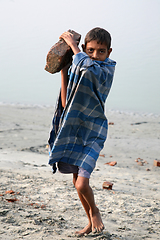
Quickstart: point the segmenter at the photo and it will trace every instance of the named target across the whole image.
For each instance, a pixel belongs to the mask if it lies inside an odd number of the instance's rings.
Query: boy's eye
[[[100,50],[100,52],[101,54],[105,53],[105,50]]]
[[[91,48],[87,50],[89,51],[87,52],[92,53],[94,51],[93,48]]]

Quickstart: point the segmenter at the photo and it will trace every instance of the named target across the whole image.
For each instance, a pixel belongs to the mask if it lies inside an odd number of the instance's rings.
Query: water
[[[91,5],[87,5],[86,1],[82,0],[80,5],[75,1],[63,2],[62,0],[56,3],[56,11],[54,2],[49,0],[45,1],[31,1],[23,2],[19,0],[9,1],[0,0],[0,26],[2,34],[0,41],[0,103],[18,103],[29,104],[54,105],[60,88],[60,73],[52,75],[44,70],[47,53],[52,45],[59,40],[58,38],[62,32],[70,28],[82,33],[82,42],[87,31],[96,26],[100,26],[108,29],[111,33],[113,38],[112,43],[113,51],[110,58],[117,61],[117,63],[114,81],[106,106],[107,109],[137,112],[144,112],[160,114],[160,48],[159,44],[160,40],[160,14],[159,16],[160,5],[160,1],[135,1],[132,3],[125,0],[104,4],[104,1],[100,0],[97,8],[97,1],[93,1]],[[79,12],[83,11],[84,15],[89,16],[90,22],[83,18],[79,22],[75,11],[65,17],[66,11],[70,11],[69,4],[71,3],[75,10],[78,6]],[[111,10],[106,14],[105,6]],[[85,3],[86,9],[82,8]],[[103,3],[103,8],[100,7]]]

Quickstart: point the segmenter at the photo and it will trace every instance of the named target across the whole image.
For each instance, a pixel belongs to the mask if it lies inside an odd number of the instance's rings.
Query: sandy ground
[[[48,164],[48,155],[46,147],[52,116],[54,109],[50,107],[11,106],[5,105],[0,105],[0,188],[0,239],[36,239],[53,240],[68,239],[121,239],[125,240],[156,239],[160,239],[160,168],[153,165],[154,159],[160,160],[160,116],[135,114],[109,111],[107,113],[109,121],[115,124],[109,126],[108,140],[106,141],[105,146],[98,160],[96,168],[92,174],[90,184],[94,192],[96,203],[102,215],[103,221],[105,225],[105,231],[101,234],[97,235],[93,234],[79,238],[74,236],[74,232],[84,227],[87,223],[87,219],[72,183],[72,175],[65,175],[58,173],[53,175]],[[109,181],[113,183],[113,190],[102,189],[102,185],[104,181]],[[105,163],[116,160],[117,165],[111,166]]]

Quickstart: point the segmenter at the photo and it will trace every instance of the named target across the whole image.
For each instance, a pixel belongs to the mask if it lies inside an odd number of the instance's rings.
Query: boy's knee
[[[76,186],[77,191],[83,194],[84,193],[88,190],[89,186],[89,179],[85,178],[78,178],[75,183],[75,188]]]

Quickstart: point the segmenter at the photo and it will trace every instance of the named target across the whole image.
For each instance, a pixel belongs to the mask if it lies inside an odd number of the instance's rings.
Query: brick
[[[104,188],[102,189],[112,190],[113,183],[109,182],[105,181],[107,182],[104,182],[102,186]]]
[[[104,163],[107,165],[114,166],[118,163],[116,161],[111,161],[113,162]]]
[[[16,193],[12,190],[9,190],[4,193],[6,194],[12,194]]]
[[[109,122],[108,125],[114,125],[114,122]]]
[[[154,166],[156,166],[160,167],[160,161],[158,160],[154,160]]]
[[[12,199],[5,199],[9,202],[12,202],[19,201],[19,200],[15,198],[10,198]]]
[[[140,166],[143,166],[145,164],[142,162],[138,162],[136,163]]]
[[[63,39],[60,39],[57,43],[52,46],[47,55],[46,61],[46,65],[44,69],[50,73],[53,73],[51,74],[58,72],[68,64],[72,61],[73,52],[71,49]],[[74,37],[76,41],[80,41],[81,35],[77,33],[72,30],[69,30],[69,32],[73,33]]]
[[[103,154],[99,154],[100,157],[105,157],[105,155]]]
[[[143,158],[137,158],[135,161],[135,163],[136,161],[139,166],[142,166],[149,163],[147,161],[142,159]]]

